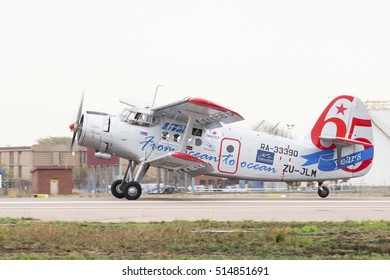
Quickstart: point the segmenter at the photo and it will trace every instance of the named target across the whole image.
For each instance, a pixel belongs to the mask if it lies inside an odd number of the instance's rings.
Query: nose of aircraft
[[[69,129],[70,127],[70,130],[73,134],[73,138],[71,144],[71,150],[73,150],[74,143],[77,136],[78,134],[80,137],[80,133],[82,129],[83,119],[84,119],[84,115],[81,115],[81,119],[80,117],[76,122],[70,124]]]
[[[82,115],[79,125],[75,124],[73,128],[77,135],[77,141],[79,145],[86,147],[105,153],[110,149],[112,145],[111,122],[111,118],[108,114],[96,112],[87,112]]]

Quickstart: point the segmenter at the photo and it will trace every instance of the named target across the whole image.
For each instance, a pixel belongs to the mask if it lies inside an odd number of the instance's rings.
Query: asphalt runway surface
[[[205,219],[219,221],[241,221],[245,220],[264,221],[343,221],[352,220],[356,221],[371,220],[390,220],[390,198],[330,198],[326,199],[314,198],[207,198],[200,197],[190,198],[155,198],[147,196],[135,201],[122,200],[113,198],[48,198],[44,199],[34,198],[4,198],[0,199],[0,217],[31,218],[47,221],[87,221],[110,222],[124,222],[128,221],[139,222],[155,222],[179,220],[187,220],[191,221]]]

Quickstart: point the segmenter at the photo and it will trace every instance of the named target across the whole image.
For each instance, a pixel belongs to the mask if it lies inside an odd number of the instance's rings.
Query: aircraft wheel
[[[328,196],[330,192],[328,188],[326,187],[320,187],[318,190],[318,195],[322,198],[326,198]]]
[[[114,197],[121,199],[125,197],[124,193],[122,187],[121,189],[122,180],[117,180],[113,182],[111,186],[111,192]]]
[[[129,200],[136,200],[140,197],[142,193],[142,189],[140,184],[138,182],[132,181],[131,181],[124,186],[124,196]]]

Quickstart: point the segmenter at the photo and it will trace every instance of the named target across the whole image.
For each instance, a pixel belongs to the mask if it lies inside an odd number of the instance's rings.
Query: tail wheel
[[[128,182],[123,188],[123,192],[125,197],[129,200],[136,200],[140,197],[142,193],[142,189],[140,184],[138,182],[132,181],[130,182]]]
[[[329,194],[330,192],[328,188],[326,187],[322,187],[322,186],[318,188],[318,195],[322,198],[326,198]]]
[[[121,199],[125,197],[122,186],[121,187],[122,181],[123,180],[117,180],[113,182],[111,186],[111,192],[114,197]]]

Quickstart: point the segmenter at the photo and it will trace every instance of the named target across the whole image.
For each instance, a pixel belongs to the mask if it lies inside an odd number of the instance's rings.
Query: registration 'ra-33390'
[[[298,150],[292,149],[291,149],[288,147],[272,146],[262,143],[260,146],[260,150],[266,151],[270,151],[279,154],[294,157],[298,157],[299,153]]]

